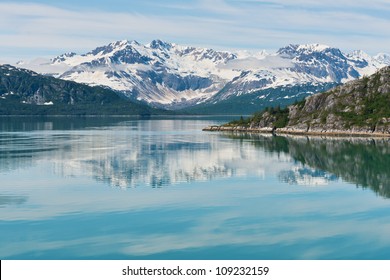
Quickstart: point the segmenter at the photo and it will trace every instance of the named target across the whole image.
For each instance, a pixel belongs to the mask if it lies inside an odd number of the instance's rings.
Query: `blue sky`
[[[336,47],[346,52],[360,48],[370,54],[381,52],[390,53],[390,0],[384,0],[272,0],[188,0],[184,1],[174,0],[161,1],[143,0],[78,1],[74,0],[60,1],[37,0],[33,1],[0,1],[0,62],[13,62],[20,59],[29,59],[41,56],[52,56],[71,51],[82,53],[113,41],[125,39],[138,41],[145,44],[156,38],[179,44],[212,47],[221,50],[246,49],[251,50],[267,50],[272,51],[291,43],[321,43]]]

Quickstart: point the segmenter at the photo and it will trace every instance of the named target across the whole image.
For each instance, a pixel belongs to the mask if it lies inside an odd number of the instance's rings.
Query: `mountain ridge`
[[[127,115],[147,115],[161,113],[165,111],[151,108],[143,104],[135,103],[122,97],[120,93],[103,87],[92,87],[74,82],[41,75],[33,71],[19,68],[9,65],[0,65],[0,115],[106,115],[116,115],[120,114]]]
[[[318,85],[343,83],[374,72],[378,69],[390,63],[389,55],[382,54],[372,57],[361,52],[345,54],[338,49],[324,45],[316,44],[296,45],[292,44],[280,49],[275,53],[269,54],[263,51],[255,53],[240,51],[235,52],[217,51],[210,48],[183,46],[159,40],[154,40],[145,46],[135,41],[121,40],[99,47],[84,54],[66,53],[45,62],[31,63],[20,62],[17,66],[26,68],[63,79],[91,85],[107,86],[120,92],[129,99],[141,101],[157,107],[175,109],[186,108],[198,105],[206,105],[215,104],[233,98],[250,94],[263,95],[259,92],[269,89],[287,88],[305,84]]]

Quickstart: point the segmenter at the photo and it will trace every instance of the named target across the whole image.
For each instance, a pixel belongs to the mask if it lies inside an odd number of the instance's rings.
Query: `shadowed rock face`
[[[359,187],[368,188],[383,197],[390,198],[390,174],[389,170],[390,162],[390,139],[350,138],[340,138],[300,137],[283,137],[281,136],[269,137],[253,134],[247,135],[241,135],[239,137],[250,138],[256,141],[250,141],[256,146],[270,152],[288,154],[295,160],[301,163],[305,166],[330,173],[329,177],[336,176]]]
[[[152,71],[147,72],[139,72],[138,74],[145,79],[149,79],[155,88],[159,84],[163,84],[173,89],[178,91],[193,90],[203,89],[208,87],[212,85],[212,80],[208,78],[190,75],[183,78],[177,75],[169,73],[165,71],[158,74]]]

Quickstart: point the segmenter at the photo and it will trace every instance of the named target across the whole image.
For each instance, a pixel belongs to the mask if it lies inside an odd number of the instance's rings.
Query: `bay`
[[[388,139],[351,138],[289,137],[266,135],[203,132],[201,128],[229,121],[229,117],[186,117],[151,119],[125,118],[57,118],[0,118],[0,259],[390,259],[390,144]]]

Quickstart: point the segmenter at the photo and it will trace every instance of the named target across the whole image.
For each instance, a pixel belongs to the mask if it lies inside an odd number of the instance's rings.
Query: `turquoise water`
[[[280,137],[202,132],[203,127],[224,122],[224,118],[187,118],[182,119],[70,118],[34,119],[22,118],[0,119],[0,259],[390,259],[390,140],[354,139],[329,139],[298,137]]]

